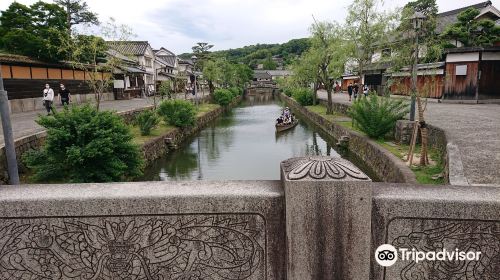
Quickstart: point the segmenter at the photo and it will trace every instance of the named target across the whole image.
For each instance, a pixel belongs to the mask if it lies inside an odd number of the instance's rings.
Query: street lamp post
[[[19,178],[17,160],[15,150],[14,140],[11,122],[9,108],[7,91],[4,90],[1,66],[0,64],[0,112],[1,116],[5,147],[5,152],[7,160],[7,164],[9,179],[11,185],[15,185],[19,184]]]
[[[194,86],[195,100],[195,104],[198,105],[198,100],[196,84],[197,83],[196,70],[196,64],[197,58],[194,54],[191,58],[191,59],[193,62],[193,66],[194,82]]]
[[[417,84],[417,69],[419,50],[418,46],[419,42],[418,37],[422,24],[426,17],[423,13],[419,12],[415,12],[411,19],[415,33],[415,52],[414,59],[412,67],[412,88],[411,86],[412,92],[411,100],[410,115],[410,121],[414,121],[415,119],[416,104]]]

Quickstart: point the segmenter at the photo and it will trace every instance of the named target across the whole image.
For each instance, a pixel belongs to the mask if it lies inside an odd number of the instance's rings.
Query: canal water
[[[169,153],[149,166],[145,172],[143,180],[280,180],[280,161],[293,157],[311,155],[322,155],[341,156],[333,148],[336,141],[320,131],[310,123],[301,120],[297,126],[290,130],[278,133],[275,132],[275,120],[281,113],[282,105],[270,95],[262,95],[258,96],[248,96],[240,105],[216,120],[193,137],[189,138],[176,150]],[[356,165],[368,174],[372,173],[354,161]],[[343,154],[350,160],[348,155]]]

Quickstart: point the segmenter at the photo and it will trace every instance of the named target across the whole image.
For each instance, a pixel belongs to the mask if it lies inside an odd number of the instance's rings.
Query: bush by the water
[[[239,96],[243,94],[243,89],[239,87],[232,87],[228,90],[230,90],[234,98]]]
[[[310,89],[306,88],[295,88],[294,90],[293,88],[292,94],[293,98],[301,105],[304,106],[308,106],[313,105],[314,100],[313,93]]]
[[[155,111],[151,110],[146,110],[142,112],[136,117],[136,122],[140,129],[141,135],[146,136],[146,135],[150,135],[152,129],[156,127],[159,123],[160,120],[158,116]]]
[[[214,91],[214,99],[216,103],[222,106],[227,106],[235,97],[235,96],[231,90],[227,89],[218,89]]]
[[[185,127],[194,126],[196,119],[196,109],[192,102],[184,100],[174,99],[176,100],[166,100],[161,102],[158,108],[158,114],[163,117],[166,122],[172,125],[179,127]]]
[[[283,92],[286,96],[291,97],[293,94],[293,88],[291,87],[285,86],[287,87],[283,87]]]
[[[382,97],[375,94],[371,94],[367,97],[362,97],[355,101],[349,110],[349,115],[353,118],[353,123],[362,131],[372,138],[379,138],[384,136],[389,132],[394,129],[397,120],[402,119],[409,111],[407,102],[400,99],[392,99],[389,97]]]
[[[107,182],[127,180],[141,175],[143,163],[139,147],[133,144],[130,128],[125,124],[122,118],[115,113],[108,111],[98,111],[90,105],[66,108],[51,116],[41,116],[36,122],[47,130],[47,138],[41,150],[28,152],[23,159],[27,166],[33,171],[32,180],[42,182]]]

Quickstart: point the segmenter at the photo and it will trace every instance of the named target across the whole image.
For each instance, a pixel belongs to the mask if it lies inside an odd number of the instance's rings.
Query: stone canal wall
[[[196,120],[196,124],[192,127],[186,128],[176,128],[163,135],[154,138],[145,143],[141,147],[146,166],[155,160],[165,155],[169,150],[174,149],[183,141],[187,138],[193,135],[207,126],[211,122],[217,118],[226,110],[230,109],[238,104],[242,99],[241,95],[231,102],[226,108],[220,107],[203,115]]]
[[[378,178],[386,182],[396,182],[415,183],[417,182],[414,174],[404,163],[391,153],[379,145],[374,141],[365,136],[326,119],[316,113],[312,112],[301,106],[293,99],[283,94],[280,94],[281,99],[292,108],[293,111],[298,112],[303,116],[319,126],[324,131],[336,139],[339,139],[343,136],[349,136],[349,151],[353,153],[360,159],[367,164],[370,169],[374,171]],[[340,107],[344,106],[348,108],[346,105],[338,104]]]
[[[143,182],[94,184],[38,185],[4,186],[0,191],[0,279],[154,279],[315,280],[474,279],[498,279],[500,248],[500,187],[428,186],[413,184],[375,183],[347,160],[333,157],[312,156],[288,159],[281,163],[281,181],[219,181]],[[472,252],[478,259],[457,261],[422,260],[418,262],[402,259],[401,248],[423,252],[457,251]],[[395,247],[396,262],[392,266],[382,267],[376,261],[376,251],[381,244],[389,244]]]

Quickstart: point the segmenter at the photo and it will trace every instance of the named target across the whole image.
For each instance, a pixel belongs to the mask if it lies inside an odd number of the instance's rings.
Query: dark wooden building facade
[[[458,48],[449,50],[446,55],[445,81],[444,84],[444,98],[451,100],[468,100],[480,102],[485,100],[500,99],[500,46],[492,46],[494,47],[476,48]]]
[[[82,70],[73,69],[70,65],[64,64],[54,64],[37,61],[24,56],[12,55],[0,55],[0,61],[2,74],[5,89],[8,93],[8,100],[31,98],[41,98],[43,89],[45,88],[45,84],[49,83],[56,93],[60,83],[64,83],[66,87],[70,90],[72,94],[87,94],[91,93],[89,86],[85,81],[89,79],[89,73]]]

